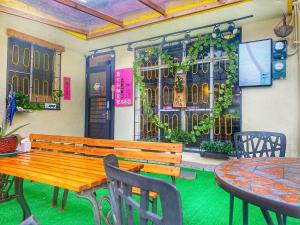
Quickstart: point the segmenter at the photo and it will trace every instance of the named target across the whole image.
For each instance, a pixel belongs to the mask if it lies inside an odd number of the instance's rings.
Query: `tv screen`
[[[239,86],[242,87],[265,86],[271,86],[272,84],[272,39],[263,40],[252,42],[243,43],[239,44]]]

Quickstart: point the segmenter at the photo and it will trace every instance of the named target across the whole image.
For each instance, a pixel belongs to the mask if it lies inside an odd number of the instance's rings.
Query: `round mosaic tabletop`
[[[216,181],[223,189],[241,199],[258,206],[264,209],[269,210],[289,216],[300,218],[300,158],[249,158],[229,161],[218,166],[215,170],[215,175]]]

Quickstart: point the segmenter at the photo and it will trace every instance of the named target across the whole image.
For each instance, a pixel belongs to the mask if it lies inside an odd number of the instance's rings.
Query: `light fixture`
[[[115,57],[114,50],[115,49],[111,48],[110,57],[113,58]]]
[[[220,36],[221,32],[220,27],[219,29],[220,25],[218,24],[216,25],[215,25],[213,30],[212,37],[212,38],[216,38]]]
[[[189,44],[191,40],[191,37],[189,33],[190,33],[190,31],[186,31],[185,35],[184,36],[184,42],[185,44]]]
[[[133,51],[132,45],[133,44],[129,43],[127,49],[127,51]]]
[[[228,32],[229,32],[234,35],[236,35],[238,33],[238,29],[236,27],[234,22],[230,22],[228,28]]]

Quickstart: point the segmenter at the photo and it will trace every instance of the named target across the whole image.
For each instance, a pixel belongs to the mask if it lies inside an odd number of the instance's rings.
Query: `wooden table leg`
[[[58,206],[57,205],[59,190],[59,188],[55,186],[53,192],[52,202],[51,206],[54,207]]]
[[[62,203],[61,207],[61,211],[64,211],[66,204],[68,196],[68,192],[70,192],[66,189],[64,189],[63,194]]]
[[[23,190],[23,179],[18,177],[15,177],[15,190],[16,198],[22,209],[23,213],[23,220],[31,216],[31,212],[29,207],[24,197]]]

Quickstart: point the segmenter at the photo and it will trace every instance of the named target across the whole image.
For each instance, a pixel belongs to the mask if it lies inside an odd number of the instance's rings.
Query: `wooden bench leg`
[[[52,203],[52,207],[56,207],[57,206],[57,202],[58,198],[59,188],[58,187],[54,187],[53,194]]]
[[[64,211],[66,204],[68,196],[68,192],[70,192],[66,189],[64,189],[62,201],[61,209],[59,210]]]

